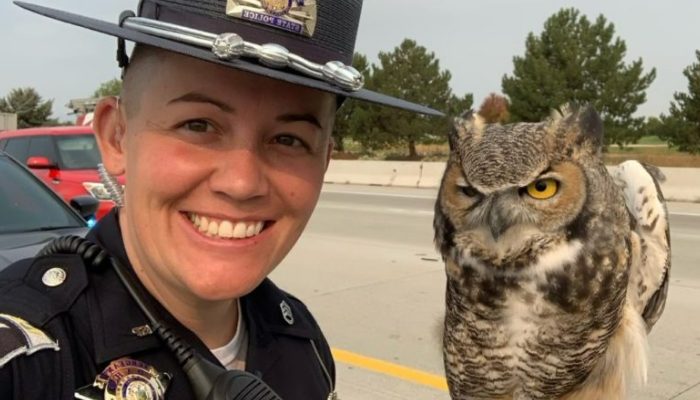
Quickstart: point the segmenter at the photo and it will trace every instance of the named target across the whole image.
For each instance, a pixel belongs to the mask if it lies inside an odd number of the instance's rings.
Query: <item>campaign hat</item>
[[[425,106],[363,88],[363,76],[351,66],[362,7],[362,0],[140,0],[136,12],[124,11],[113,23],[74,13],[20,1],[14,2],[18,6],[41,15],[118,38],[118,59],[122,68],[128,65],[124,41],[151,46],[248,72],[336,94],[341,98],[350,98],[393,107],[427,115],[442,115],[442,113]]]

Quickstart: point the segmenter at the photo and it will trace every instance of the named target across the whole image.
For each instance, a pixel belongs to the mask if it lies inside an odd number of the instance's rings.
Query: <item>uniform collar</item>
[[[98,311],[90,313],[95,349],[96,362],[103,363],[142,351],[158,348],[163,345],[155,334],[140,337],[131,330],[148,325],[145,316],[140,312],[112,269],[109,268],[91,276],[91,289],[88,293],[90,305]],[[320,331],[303,304],[277,287],[269,279],[265,279],[260,285],[249,294],[241,298],[241,305],[249,332],[248,365],[264,372],[279,356],[272,345],[280,335],[309,339],[319,339]],[[118,219],[118,213],[116,208],[105,216],[100,221],[88,234],[87,238],[105,249],[125,266],[130,266],[121,235]],[[171,329],[212,362],[216,362],[215,358],[202,342],[188,329],[181,324],[166,310],[150,296],[148,296],[159,314]]]

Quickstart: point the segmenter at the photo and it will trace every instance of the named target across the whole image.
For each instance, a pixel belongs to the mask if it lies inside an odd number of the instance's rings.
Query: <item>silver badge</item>
[[[280,308],[282,313],[283,318],[289,325],[293,325],[294,323],[294,319],[293,314],[291,308],[287,303],[286,301],[282,301],[280,304]]]
[[[55,267],[48,270],[44,273],[42,277],[42,281],[46,286],[51,287],[55,287],[60,286],[64,282],[67,277],[67,273],[63,268]]]
[[[226,14],[229,16],[246,20],[252,22],[261,24],[305,36],[312,37],[316,28],[317,16],[317,0],[228,0],[227,5]]]
[[[128,358],[121,358],[110,363],[96,378],[94,383],[81,388],[75,393],[75,398],[80,399],[130,400],[164,400],[169,383],[172,378],[170,374],[158,372],[155,368],[143,362]]]

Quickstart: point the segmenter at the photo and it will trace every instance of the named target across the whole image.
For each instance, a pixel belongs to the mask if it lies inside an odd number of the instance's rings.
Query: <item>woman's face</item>
[[[111,173],[126,173],[125,205],[120,214],[120,223],[128,256],[138,275],[150,289],[165,295],[212,301],[236,298],[250,292],[277,266],[300,236],[317,202],[332,147],[330,137],[335,109],[335,99],[333,95],[169,53],[161,52],[137,66],[150,71],[139,71],[138,87],[130,87],[123,107],[112,110],[117,116],[113,124],[96,124],[105,162]]]

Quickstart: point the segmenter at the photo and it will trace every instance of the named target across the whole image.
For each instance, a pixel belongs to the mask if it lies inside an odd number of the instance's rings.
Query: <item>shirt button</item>
[[[42,283],[48,287],[55,287],[59,286],[64,283],[67,277],[67,274],[65,270],[59,267],[55,267],[48,270],[43,274],[42,279]]]

